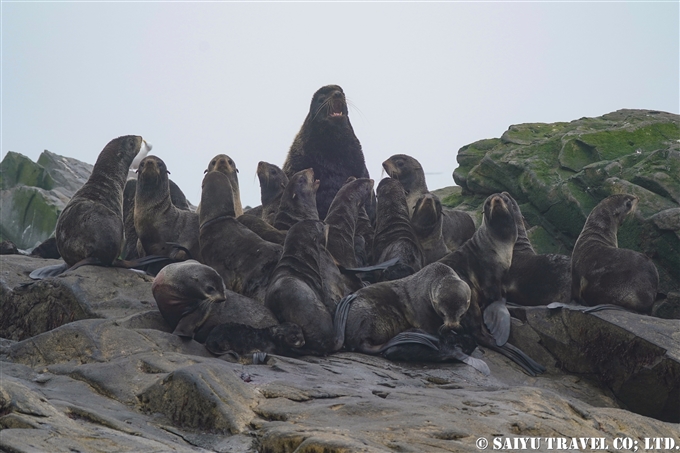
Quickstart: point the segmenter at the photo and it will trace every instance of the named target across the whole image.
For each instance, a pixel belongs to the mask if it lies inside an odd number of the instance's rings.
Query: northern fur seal
[[[437,261],[450,252],[442,235],[443,216],[441,202],[438,197],[430,193],[427,193],[420,196],[417,200],[414,207],[411,223],[415,234],[421,246],[423,253],[423,264],[426,265]]]
[[[306,344],[301,351],[308,354],[321,355],[333,352],[334,340],[333,314],[337,303],[344,294],[334,300],[326,278],[328,264],[324,257],[328,254],[324,247],[327,231],[326,226],[320,220],[302,220],[291,227],[286,237],[282,256],[273,273],[265,298],[265,304],[281,322],[290,322],[298,324],[302,328]]]
[[[383,280],[392,280],[412,274],[421,269],[423,259],[420,244],[414,232],[409,218],[404,189],[398,180],[390,178],[385,178],[379,182],[377,190],[377,209],[375,235],[373,239],[373,248],[372,255],[375,264],[387,261],[393,258],[399,258],[399,263],[383,271]]]
[[[234,218],[234,206],[230,195],[231,184],[227,176],[217,170],[206,174],[203,180],[202,187],[199,236],[201,252],[204,263],[216,269],[224,280],[226,288],[262,302],[271,275],[281,255],[282,247],[264,240]]]
[[[329,209],[325,222],[329,226],[328,239],[326,247],[338,264],[346,268],[352,268],[357,267],[357,262],[355,244],[355,233],[361,209],[373,190],[374,181],[366,178],[360,178],[346,183],[337,193]]]
[[[233,200],[235,216],[237,217],[243,215],[243,210],[240,197],[240,193],[238,177],[238,170],[234,161],[227,154],[219,154],[211,159],[207,169],[203,172],[206,173],[213,171],[218,171],[226,175],[230,182],[231,186],[231,196]]]
[[[142,137],[130,135],[116,138],[109,142],[100,153],[88,180],[73,196],[58,218],[56,228],[56,240],[59,253],[69,267],[86,259],[104,265],[110,265],[120,256],[124,236],[123,213],[123,190],[130,165],[142,148],[148,147]]]
[[[286,231],[278,230],[258,216],[250,215],[247,212],[237,218],[238,222],[242,224],[266,241],[283,246],[285,239]]]
[[[420,163],[414,157],[402,154],[392,156],[382,163],[383,167],[389,176],[401,182],[407,195],[407,203],[410,217],[413,216],[416,203],[419,198],[425,194],[430,193],[427,187],[424,171]],[[444,240],[450,251],[454,251],[474,234],[475,230],[474,221],[468,213],[453,209],[442,209],[442,232]]]
[[[137,251],[139,256],[154,255],[167,256],[176,260],[193,259],[202,261],[199,239],[199,220],[197,214],[186,210],[179,209],[172,203],[170,194],[169,173],[165,164],[161,159],[155,156],[147,156],[139,164],[135,198],[134,215],[134,224],[138,239]],[[175,248],[174,244],[178,244],[180,248]]]
[[[289,179],[283,171],[278,166],[263,161],[259,161],[257,169],[257,175],[260,183],[261,199],[261,208],[262,206],[261,218],[270,225],[274,224],[275,218],[278,211],[282,195],[288,183]]]
[[[222,355],[228,353],[235,353],[241,355],[257,352],[282,355],[289,355],[293,354],[292,350],[300,348],[305,344],[304,338],[301,328],[295,323],[285,323],[263,328],[256,328],[249,325],[230,322],[225,324],[221,324],[212,329],[205,341],[206,349],[216,355]]]
[[[227,291],[221,277],[215,270],[194,260],[189,260],[178,263],[170,264],[159,271],[152,284],[152,292],[159,310],[170,327],[174,329],[174,334],[185,337],[193,338],[195,333],[206,321],[211,313],[211,305],[225,301]]]
[[[288,230],[299,221],[308,219],[315,220],[319,219],[318,212],[316,208],[316,195],[321,182],[316,178],[312,168],[308,168],[294,174],[290,179],[282,195],[278,212],[277,212],[273,226],[277,229],[282,230]]]
[[[483,219],[482,224],[472,237],[457,250],[446,255],[438,261],[453,268],[464,281],[469,285],[472,292],[470,307],[462,322],[467,332],[471,333],[479,343],[503,354],[517,363],[528,373],[534,375],[544,371],[543,367],[532,360],[521,351],[508,343],[507,339],[510,331],[510,316],[504,301],[502,291],[502,282],[511,265],[513,248],[517,237],[517,229],[510,206],[511,202],[506,194],[493,194],[486,199],[483,208]]]
[[[659,278],[657,269],[651,260],[641,252],[618,248],[617,232],[627,216],[634,211],[639,200],[636,196],[625,194],[615,194],[604,199],[591,211],[577,240],[572,253],[572,298],[585,305],[613,304],[642,313],[649,313],[657,295]]]
[[[413,275],[398,280],[377,283],[361,289],[346,298],[337,306],[336,319],[336,348],[345,345],[348,349],[376,355],[394,336],[409,329],[419,329],[435,335],[440,331],[458,329],[460,320],[469,307],[471,294],[470,287],[449,267],[441,263],[432,263]]]
[[[276,318],[263,304],[252,299],[226,289],[223,280],[215,270],[194,260],[188,260],[183,262],[170,264],[162,269],[155,278],[151,288],[160,312],[170,327],[174,329],[174,334],[193,339],[202,343],[216,326],[227,323],[235,323],[248,326],[254,329],[265,329],[279,324]]]
[[[320,220],[324,219],[335,195],[349,177],[369,178],[360,142],[357,138],[350,123],[345,95],[341,87],[336,85],[328,85],[317,90],[313,96],[308,114],[292,144],[283,167],[285,174],[290,178],[297,172],[311,167],[320,182],[316,203]],[[370,216],[374,218],[374,208],[372,205],[368,211]]]
[[[527,235],[522,214],[518,204],[507,192],[502,192],[510,199],[510,206],[517,226],[518,236],[513,249],[512,262],[504,281],[503,285],[507,300],[514,303],[527,306],[547,305],[553,302],[569,303],[571,299],[571,260],[569,256],[554,254],[536,254]]]

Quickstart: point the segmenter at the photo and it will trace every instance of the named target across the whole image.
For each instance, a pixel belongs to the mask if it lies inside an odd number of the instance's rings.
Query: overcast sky
[[[417,157],[427,173],[430,190],[451,185],[458,148],[480,139],[498,137],[513,123],[568,121],[600,115],[623,108],[655,109],[679,114],[680,7],[678,1],[623,3],[187,3],[2,3],[2,156],[13,150],[36,160],[44,149],[92,163],[108,141],[120,135],[137,134],[148,140],[192,203],[198,204],[203,173],[213,155],[227,153],[237,163],[243,205],[259,205],[259,184],[254,172],[260,159],[282,166],[289,148],[306,115],[313,93],[324,84],[342,85],[350,104],[350,119],[363,148],[370,176],[379,181],[382,161],[399,152]]]

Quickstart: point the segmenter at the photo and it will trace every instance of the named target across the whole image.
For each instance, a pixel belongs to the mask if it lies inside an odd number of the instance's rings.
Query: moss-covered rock
[[[33,247],[48,238],[54,230],[59,215],[67,202],[50,192],[38,187],[28,187],[22,185],[0,192],[0,208],[2,215],[0,226],[0,240],[9,240],[22,249]]]
[[[566,123],[513,125],[498,139],[486,139],[461,147],[457,158],[459,165],[452,174],[461,191],[442,199],[444,205],[479,214],[483,201],[491,192],[508,191],[521,205],[521,209],[530,228],[530,235],[539,253],[570,253],[590,211],[604,198],[615,193],[632,193],[640,198],[636,214],[623,225],[619,232],[619,246],[640,251],[653,259],[660,273],[660,292],[680,291],[680,216],[677,211],[680,206],[680,115],[646,110],[620,110],[597,118],[584,118]]]
[[[32,161],[27,157],[15,152],[9,151],[0,164],[0,187],[4,190],[12,188],[19,185],[37,187],[47,190],[54,188],[54,181],[44,167]]]

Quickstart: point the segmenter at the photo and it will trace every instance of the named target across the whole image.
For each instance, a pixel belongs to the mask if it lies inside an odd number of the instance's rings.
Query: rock
[[[620,110],[597,118],[584,118],[567,123],[512,125],[499,139],[482,140],[460,148],[457,158],[459,165],[453,173],[454,179],[462,188],[460,193],[453,193],[442,200],[445,205],[470,212],[479,217],[480,208],[487,194],[506,190],[517,200],[529,226],[529,236],[537,253],[554,253],[569,254],[592,208],[604,198],[615,193],[632,193],[640,198],[636,214],[630,217],[619,230],[619,247],[637,250],[652,258],[660,274],[659,292],[680,291],[680,135],[680,115],[644,110]]]
[[[478,451],[475,441],[482,436],[491,442],[495,436],[570,437],[604,437],[611,446],[615,437],[675,437],[678,425],[639,415],[630,410],[651,410],[651,414],[666,417],[677,372],[675,350],[662,351],[664,322],[678,323],[626,313],[603,312],[577,319],[572,329],[565,329],[562,319],[572,313],[550,314],[545,308],[525,309],[513,322],[512,341],[548,367],[546,375],[528,378],[515,364],[493,351],[477,349],[472,355],[487,362],[492,373],[488,378],[463,363],[427,364],[390,362],[383,358],[344,352],[325,357],[269,357],[266,365],[230,363],[210,355],[202,344],[173,335],[156,308],[141,303],[151,291],[148,279],[129,270],[86,266],[66,275],[46,280],[70,296],[52,296],[35,305],[34,312],[58,312],[57,301],[64,303],[63,318],[77,307],[89,318],[76,320],[29,337],[30,325],[23,325],[23,341],[0,340],[0,364],[4,378],[0,382],[0,449],[12,451],[188,451],[291,452]],[[27,280],[29,271],[51,261],[10,254],[2,257],[2,307],[28,301],[11,296]],[[588,367],[563,360],[545,330],[553,324],[570,333],[566,349],[582,357]],[[612,362],[606,348],[621,352]],[[623,363],[634,363],[632,372],[626,372]],[[127,302],[128,308],[113,307]],[[595,344],[585,343],[593,335]],[[667,408],[653,413],[655,407]]]

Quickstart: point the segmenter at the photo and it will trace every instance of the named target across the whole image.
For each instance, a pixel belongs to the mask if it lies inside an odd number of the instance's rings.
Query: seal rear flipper
[[[169,256],[172,260],[182,261],[190,259],[194,259],[191,254],[191,252],[187,248],[182,245],[178,243],[170,242],[166,242],[167,245],[172,246],[170,251]]]
[[[377,352],[381,353],[394,346],[409,344],[419,344],[439,352],[439,340],[433,336],[421,331],[406,331],[398,334],[391,339],[380,348]]]
[[[483,315],[484,323],[493,337],[496,343],[496,345],[500,347],[507,343],[510,332],[510,314],[507,308],[505,298],[490,304],[484,311]]]
[[[41,280],[46,278],[58,276],[70,268],[67,263],[63,263],[59,264],[47,266],[36,269],[29,274],[29,277],[34,280]]]
[[[547,305],[547,308],[552,310],[554,309],[563,308],[576,311],[580,311],[584,313],[592,313],[605,310],[617,310],[622,311],[633,312],[623,307],[617,305],[611,304],[601,304],[593,306],[588,306],[567,304],[558,302],[554,302]]]
[[[340,271],[343,273],[351,274],[372,272],[375,271],[381,271],[386,269],[396,264],[400,259],[397,257],[375,265],[357,268],[346,268],[339,266]]]
[[[522,351],[509,343],[506,343],[500,347],[493,345],[486,345],[510,359],[518,365],[528,374],[532,376],[536,376],[545,372],[546,368],[532,359]]]
[[[335,335],[334,352],[339,350],[343,347],[345,338],[345,330],[349,311],[352,303],[357,298],[356,294],[350,294],[342,299],[337,305],[333,322]]]
[[[261,364],[265,364],[266,360],[267,360],[268,354],[265,352],[254,352],[252,356],[253,363],[254,365]]]
[[[472,357],[464,353],[460,348],[456,347],[450,352],[450,357],[455,359],[468,365],[480,372],[486,376],[492,375],[488,366],[483,360]]]

